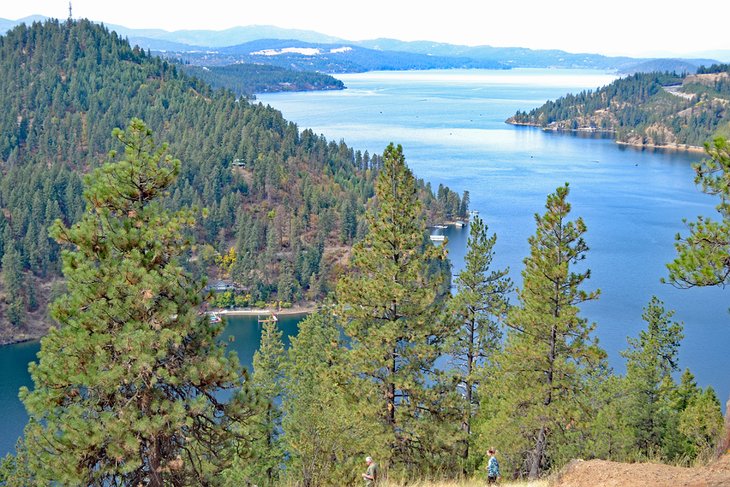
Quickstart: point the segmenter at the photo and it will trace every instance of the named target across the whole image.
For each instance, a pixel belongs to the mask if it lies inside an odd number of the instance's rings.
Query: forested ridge
[[[6,337],[40,333],[23,328],[44,320],[47,295],[62,291],[61,284],[50,285],[60,273],[59,246],[48,237],[47,229],[57,217],[70,225],[83,213],[82,175],[102,163],[111,147],[111,129],[125,126],[132,117],[141,118],[161,137],[170,142],[170,151],[183,161],[181,173],[163,201],[166,207],[196,206],[208,213],[195,229],[199,242],[187,263],[197,275],[204,275],[224,255],[238,255],[224,270],[239,286],[238,296],[229,295],[224,305],[243,305],[275,299],[288,302],[325,296],[344,253],[366,230],[362,216],[381,162],[380,157],[354,150],[342,142],[329,141],[284,119],[277,110],[240,99],[228,90],[212,90],[207,84],[182,72],[181,68],[133,47],[116,34],[88,21],[50,21],[19,26],[0,38],[0,163],[0,256],[3,272],[3,323]],[[460,197],[444,187],[435,196],[427,185],[420,183],[420,192],[432,222],[449,218],[463,205]]]
[[[205,67],[185,65],[185,69],[188,73],[201,79],[209,84],[214,88],[225,88],[240,96],[252,97],[255,93],[290,91],[335,90],[345,89],[344,82],[326,74],[309,71],[297,71],[281,67],[262,64],[240,63],[223,66],[217,66]]]
[[[600,325],[583,317],[582,305],[601,296],[590,284],[590,229],[570,203],[570,184],[559,185],[536,214],[518,288],[508,269],[494,265],[499,239],[477,215],[470,223],[465,263],[452,291],[445,245],[432,245],[425,234],[429,221],[465,213],[468,200],[441,186],[435,194],[412,174],[401,146],[390,143],[380,157],[361,154],[285,122],[277,111],[212,90],[85,21],[19,27],[0,40],[4,63],[6,42],[14,43],[17,65],[38,70],[9,76],[18,107],[3,123],[3,278],[7,317],[23,320],[31,302],[27,280],[63,273],[64,282],[49,308],[55,322],[29,369],[34,386],[19,390],[29,418],[15,452],[0,460],[0,485],[177,486],[361,486],[367,454],[379,463],[379,477],[404,486],[425,479],[480,478],[491,446],[497,448],[502,478],[542,479],[576,457],[629,462],[660,461],[682,464],[701,462],[728,448],[730,430],[712,387],[701,388],[678,358],[685,325],[674,320],[670,305],[653,296],[645,305],[640,333],[627,339],[625,375],[613,372],[593,331]],[[708,158],[694,166],[698,188],[718,200],[715,218],[698,216],[676,240],[676,259],[667,265],[667,281],[680,288],[730,285],[730,144],[718,137],[707,149]],[[334,291],[301,322],[287,349],[275,319],[264,320],[252,375],[242,368],[235,353],[227,353],[223,327],[204,314],[204,277],[213,266],[247,286],[242,301]],[[117,53],[102,76],[133,81],[115,87],[129,98],[98,101],[94,90],[67,89],[66,83],[87,87],[91,74],[79,79],[77,66],[103,66],[104,54],[87,47],[93,39]],[[121,125],[91,146],[92,107],[105,107],[99,122]],[[28,231],[33,224],[56,253],[46,259]],[[33,104],[43,82],[60,101],[55,105]],[[127,99],[148,120],[115,118],[130,115]],[[123,115],[109,112],[115,101]],[[55,216],[48,233],[41,226]]]
[[[569,94],[527,112],[519,111],[507,122],[541,127],[547,130],[599,132],[612,134],[617,141],[640,146],[702,146],[716,137],[730,135],[730,65],[714,65],[699,68],[696,74],[680,74],[664,72],[638,73],[619,79],[604,87],[575,94]]]
[[[161,200],[181,173],[181,163],[140,119],[132,119],[126,129],[112,133],[120,150],[84,180],[86,211],[71,227],[57,219],[50,233],[64,248],[62,259],[67,288],[50,307],[59,327],[51,329],[29,369],[35,387],[19,390],[30,418],[13,454],[0,461],[0,486],[9,487],[34,485],[327,486],[357,485],[374,476],[390,485],[420,485],[421,479],[478,479],[493,445],[498,445],[498,477],[537,479],[563,467],[572,457],[630,462],[663,461],[678,464],[702,463],[729,445],[730,422],[724,431],[720,403],[711,387],[700,388],[687,368],[677,382],[683,326],[656,296],[644,307],[642,331],[627,340],[625,375],[617,375],[606,364],[606,355],[591,332],[598,326],[581,316],[582,303],[600,298],[600,291],[589,286],[590,269],[574,265],[588,257],[587,226],[572,210],[567,182],[548,195],[543,212],[536,214],[521,284],[512,303],[510,269],[493,267],[497,238],[477,215],[470,224],[467,255],[453,295],[442,287],[447,278],[445,246],[424,242],[425,216],[417,182],[407,165],[401,146],[387,146],[366,213],[367,231],[353,246],[347,272],[339,275],[332,299],[300,322],[287,350],[275,319],[265,319],[251,376],[225,348],[222,326],[200,313],[202,282],[184,268],[187,250],[196,244],[185,228],[194,228],[201,212],[193,208],[166,209]],[[677,259],[669,265],[669,281],[681,288],[728,283],[726,177],[730,162],[727,143],[718,138],[705,161],[695,167],[703,191],[721,196],[720,220],[700,218],[677,243]],[[718,470],[711,476],[722,486],[730,472]],[[380,467],[365,466],[374,457]]]

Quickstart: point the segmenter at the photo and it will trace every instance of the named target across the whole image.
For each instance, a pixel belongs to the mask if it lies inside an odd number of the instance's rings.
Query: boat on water
[[[455,227],[460,228],[464,227],[465,226],[465,222],[461,221],[455,221],[454,223]]]
[[[211,323],[220,323],[222,320],[221,316],[218,313],[212,312],[207,314]]]
[[[439,235],[432,234],[430,237],[431,241],[438,242],[444,241],[445,240],[445,236],[443,235]]]
[[[439,229],[444,229],[448,228],[447,225],[434,225],[433,229],[434,228]]]

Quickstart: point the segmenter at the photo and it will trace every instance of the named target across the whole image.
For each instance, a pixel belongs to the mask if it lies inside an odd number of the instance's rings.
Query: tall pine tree
[[[479,408],[479,399],[477,391],[483,368],[500,345],[501,337],[501,327],[508,311],[508,295],[513,285],[508,277],[508,269],[495,270],[491,268],[496,240],[496,233],[488,237],[486,224],[477,216],[471,221],[465,265],[455,280],[457,292],[448,304],[447,315],[452,327],[452,333],[447,342],[446,350],[451,358],[452,366],[449,374],[463,393],[463,403],[461,407],[461,426],[465,436],[463,454],[464,460],[469,457],[473,416]]]
[[[193,281],[179,264],[191,244],[187,229],[195,223],[190,209],[168,212],[158,203],[180,172],[180,162],[166,153],[166,145],[156,146],[150,131],[141,120],[133,119],[126,130],[115,129],[114,136],[125,148],[122,156],[112,151],[109,162],[85,178],[87,209],[81,220],[69,229],[58,220],[50,232],[61,243],[71,247],[62,252],[68,291],[52,305],[51,312],[58,325],[42,340],[39,361],[29,366],[35,389],[20,392],[30,417],[25,433],[28,466],[37,484],[92,485],[215,485],[218,474],[230,464],[234,452],[249,448],[243,431],[252,412],[248,385],[235,354],[226,356],[218,338],[222,328],[197,311],[203,284]],[[220,391],[232,391],[227,400],[221,399]]]
[[[253,387],[265,403],[262,409],[253,419],[253,425],[255,437],[253,445],[256,460],[251,464],[255,465],[252,474],[257,485],[273,485],[277,479],[282,465],[284,456],[281,444],[281,422],[282,414],[280,403],[283,390],[283,373],[285,353],[281,331],[278,327],[278,321],[272,317],[264,321],[259,349],[255,353],[253,359]]]
[[[583,238],[586,228],[582,219],[568,220],[571,207],[567,200],[569,189],[567,183],[548,196],[545,215],[535,215],[536,233],[529,238],[530,254],[525,260],[522,288],[518,290],[519,305],[511,309],[507,322],[509,328],[504,350],[497,359],[497,365],[485,387],[491,396],[487,411],[494,416],[486,421],[486,431],[493,440],[498,438],[503,452],[507,453],[514,473],[534,479],[551,467],[552,456],[561,443],[560,435],[581,425],[587,382],[600,368],[606,355],[590,335],[595,326],[579,316],[579,304],[598,297],[599,291],[586,292],[580,288],[590,276],[590,271],[575,272],[570,268],[584,259],[588,248]]]
[[[371,403],[380,405],[377,417],[371,418],[374,424],[384,425],[390,436],[391,461],[411,469],[421,458],[422,449],[431,446],[417,437],[418,421],[428,413],[426,372],[431,371],[439,352],[438,344],[444,332],[439,317],[443,307],[438,299],[439,277],[428,274],[429,260],[446,258],[444,249],[424,242],[425,224],[421,204],[418,199],[416,182],[405,162],[401,146],[390,145],[384,150],[382,170],[377,178],[375,207],[367,214],[369,233],[353,249],[351,261],[352,273],[339,281],[337,288],[338,312],[351,342],[350,358],[357,372],[367,378],[361,392]]]
[[[289,483],[307,487],[352,485],[361,480],[359,476],[366,454],[384,461],[384,426],[371,420],[378,405],[367,402],[369,398],[360,396],[359,379],[347,357],[340,325],[329,310],[323,310],[309,316],[300,322],[297,336],[291,338],[291,345],[287,353],[283,408],[283,440],[287,453],[286,477]]]

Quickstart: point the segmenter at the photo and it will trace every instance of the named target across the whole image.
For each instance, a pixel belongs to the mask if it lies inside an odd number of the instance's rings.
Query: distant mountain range
[[[306,30],[285,29],[273,26],[254,25],[217,31],[209,30],[181,30],[171,32],[159,29],[134,29],[107,23],[108,28],[129,39],[130,43],[194,65],[217,66],[239,63],[267,64],[301,70],[311,70],[331,73],[379,70],[473,68],[504,69],[520,67],[539,68],[574,68],[616,70],[621,73],[647,72],[658,69],[679,72],[694,72],[699,66],[717,63],[716,59],[730,59],[730,51],[712,51],[703,53],[708,57],[685,59],[613,57],[589,53],[570,53],[559,50],[538,50],[516,47],[466,46],[424,41],[409,42],[392,39],[377,39],[362,41],[350,41]],[[21,22],[31,23],[45,18],[40,15],[17,20],[0,19],[0,32],[4,32]]]

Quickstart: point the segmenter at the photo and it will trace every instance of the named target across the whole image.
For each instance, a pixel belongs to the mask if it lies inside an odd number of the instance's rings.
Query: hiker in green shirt
[[[369,455],[366,459],[367,468],[366,473],[363,473],[362,476],[365,482],[365,487],[372,487],[378,485],[379,475],[379,469],[377,464],[373,460]]]

